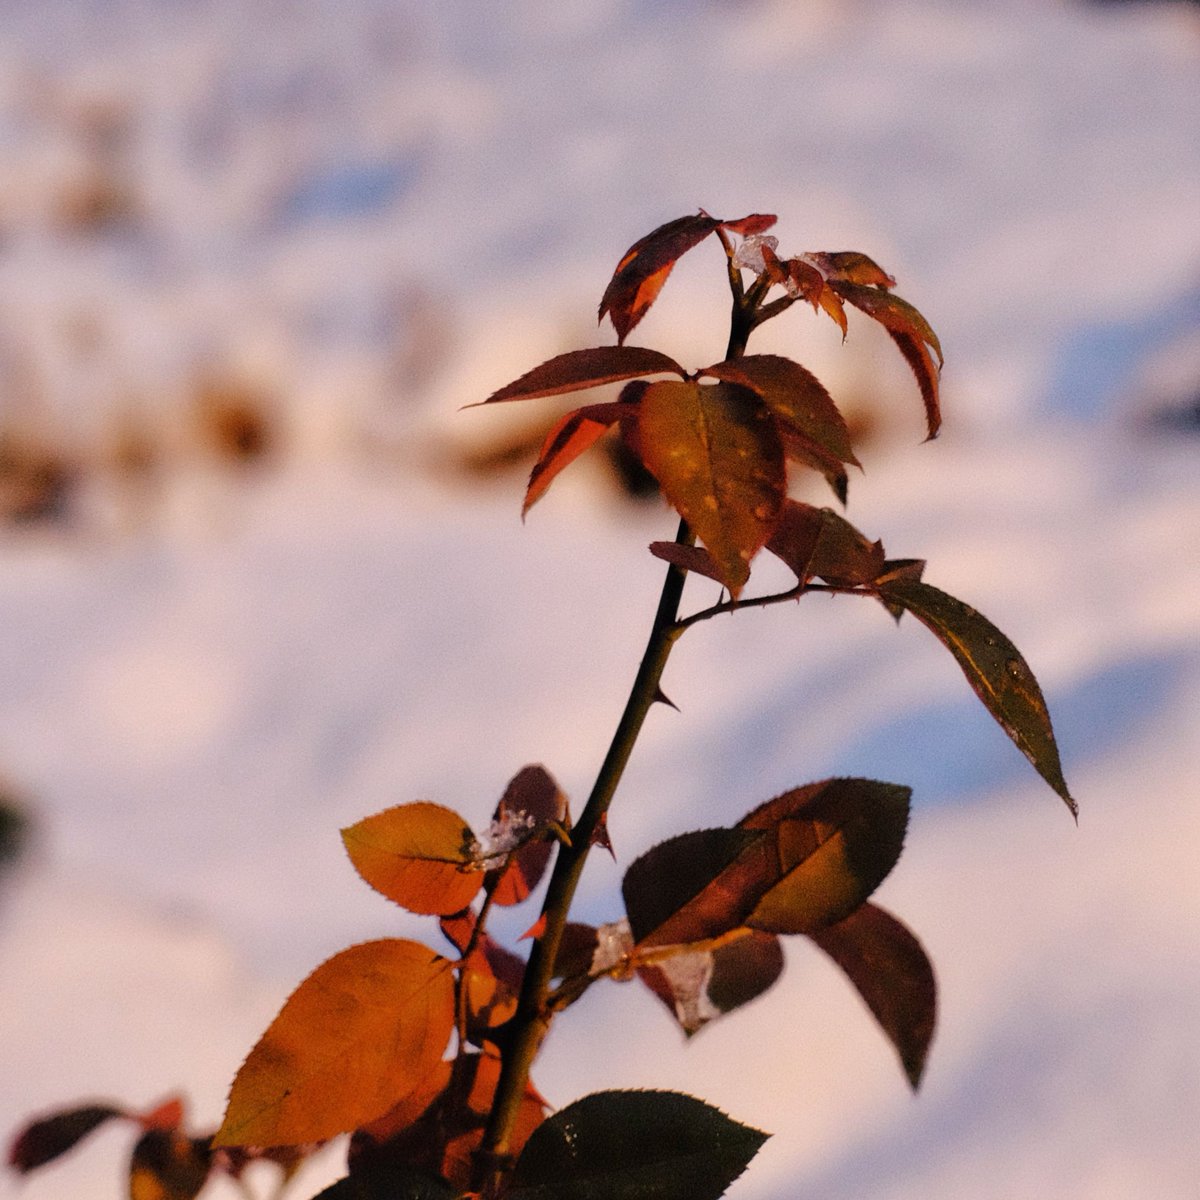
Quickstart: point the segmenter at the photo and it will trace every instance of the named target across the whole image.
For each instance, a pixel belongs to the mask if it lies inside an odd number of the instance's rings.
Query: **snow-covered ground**
[[[29,798],[37,830],[26,864],[0,884],[0,1131],[49,1106],[102,1094],[140,1105],[182,1087],[200,1123],[216,1122],[231,1073],[297,979],[351,940],[426,932],[355,879],[336,830],[393,802],[432,798],[484,823],[510,774],[541,760],[575,798],[585,795],[637,662],[662,573],[644,546],[674,529],[668,512],[618,500],[583,463],[520,525],[520,474],[466,485],[436,464],[499,427],[491,413],[456,411],[556,351],[596,342],[594,306],[621,251],[657,223],[693,210],[779,213],[782,249],[864,249],[894,273],[947,348],[944,435],[922,446],[919,397],[881,338],[854,319],[846,350],[808,314],[790,313],[763,342],[807,360],[857,412],[876,412],[847,515],[897,556],[926,556],[929,580],[980,607],[1022,648],[1046,691],[1081,817],[1079,827],[981,710],[949,656],[916,624],[846,600],[708,622],[680,642],[665,683],[683,713],[655,710],[611,818],[623,862],[669,833],[729,819],[783,788],[839,771],[912,783],[917,804],[905,856],[879,896],[921,935],[940,973],[942,1016],[925,1085],[915,1100],[858,1000],[812,948],[798,944],[776,989],[685,1047],[656,1002],[635,988],[597,987],[557,1026],[535,1078],[556,1103],[604,1086],[683,1087],[776,1134],[733,1193],[743,1197],[1191,1200],[1200,1180],[1200,815],[1194,771],[1200,728],[1200,440],[1178,420],[1200,386],[1200,23],[1192,6],[999,0],[745,0],[523,0],[510,4],[189,0],[12,0],[0,8],[0,426],[42,433],[84,465],[69,524],[0,534],[0,775]],[[248,387],[275,415],[279,452],[261,471],[226,472],[201,456],[181,414],[204,378]],[[721,255],[708,245],[688,256],[634,339],[699,364],[724,346]],[[19,1189],[31,1200],[117,1195],[128,1139],[115,1130]],[[157,443],[164,476],[133,489],[104,465],[128,422]],[[596,861],[580,903],[592,920],[616,917],[619,868]],[[337,1173],[331,1153],[309,1182]]]

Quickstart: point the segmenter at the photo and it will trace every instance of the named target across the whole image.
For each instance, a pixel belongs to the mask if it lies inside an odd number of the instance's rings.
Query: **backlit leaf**
[[[918,581],[894,579],[878,586],[879,599],[910,612],[937,636],[952,653],[987,710],[1076,816],[1078,810],[1064,779],[1049,713],[1036,678],[1012,642],[978,611],[938,589]]]
[[[921,391],[925,407],[928,438],[935,437],[940,426],[940,407],[938,395],[938,376],[943,357],[937,336],[917,309],[899,297],[881,288],[863,286],[853,282],[833,281],[830,285],[842,298],[884,325],[914,373]],[[930,350],[938,356],[935,367]]]
[[[523,516],[546,491],[557,474],[592,446],[621,418],[628,408],[619,402],[586,406],[567,414],[551,428],[544,441],[531,474],[522,509]]]
[[[868,902],[840,922],[812,932],[810,936],[833,960],[853,983],[896,1050],[912,1088],[918,1088],[936,1022],[936,985],[931,963],[917,938],[895,917]]]
[[[415,913],[441,915],[456,913],[468,906],[483,882],[484,874],[475,862],[475,838],[466,822],[454,811],[428,801],[395,806],[342,830],[343,843],[358,873],[372,887],[396,903]]]
[[[739,824],[739,828],[771,831],[779,882],[768,889],[744,923],[763,931],[782,934],[808,933],[845,918],[867,899],[898,860],[906,831],[911,791],[906,787],[865,779],[837,778],[794,789],[753,810]]]
[[[642,318],[659,293],[677,259],[705,238],[722,223],[707,214],[700,213],[683,217],[664,224],[633,244],[621,259],[603,296],[599,308],[599,320],[609,314],[621,344]]]
[[[777,521],[784,498],[786,483],[783,449],[774,420],[758,395],[742,387],[721,382],[711,385],[672,381],[649,384],[642,397],[637,424],[637,442],[644,464],[658,480],[668,500],[696,532],[720,570],[722,581],[735,597],[748,579],[751,560],[769,537]]]
[[[7,1164],[19,1173],[26,1173],[52,1161],[73,1148],[77,1143],[112,1118],[125,1116],[124,1111],[107,1104],[89,1104],[55,1112],[34,1121],[18,1132],[8,1149]]]
[[[686,374],[683,368],[670,357],[655,350],[638,347],[612,346],[589,348],[564,353],[546,361],[494,393],[481,404],[546,397],[658,373]]]
[[[774,355],[749,355],[705,368],[702,374],[747,387],[761,396],[777,420],[839,462],[859,465],[851,447],[849,430],[843,417],[826,389],[812,373],[790,359]]]
[[[716,1109],[691,1096],[663,1091],[612,1091],[589,1095],[552,1115],[535,1130],[516,1164],[509,1200],[662,1200],[717,1200],[745,1168],[769,1135],[732,1120]]]
[[[745,929],[744,935],[709,950],[686,951],[638,969],[638,977],[666,1006],[687,1036],[691,1036],[711,1021],[750,1002],[768,989],[779,978],[784,964],[782,949],[777,936]]]
[[[654,847],[630,864],[622,883],[622,893],[634,940],[640,946],[686,944],[717,937],[745,924],[766,886],[775,882],[778,876],[769,874],[772,864],[769,841],[762,833],[743,829],[712,829],[681,834]]]
[[[298,986],[242,1065],[233,1083],[224,1122],[213,1143],[217,1145],[281,1145],[320,1141],[374,1120],[417,1091],[440,1062],[454,1023],[454,981],[450,962],[416,942],[386,938],[351,947],[322,964]]]
[[[550,774],[541,765],[529,765],[514,776],[496,808],[491,831],[493,849],[507,854],[504,864],[488,872],[495,904],[509,906],[522,902],[542,879],[553,849],[548,832],[550,826],[565,819],[567,805],[566,798]]]
[[[152,1129],[143,1134],[133,1149],[130,1167],[129,1200],[194,1200],[206,1183],[213,1158],[206,1139],[192,1139],[178,1132],[159,1129]]]

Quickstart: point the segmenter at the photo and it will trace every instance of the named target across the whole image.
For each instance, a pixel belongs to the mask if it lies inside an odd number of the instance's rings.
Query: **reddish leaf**
[[[144,1130],[177,1130],[182,1127],[185,1117],[185,1104],[181,1096],[173,1096],[143,1113],[137,1114],[129,1114],[133,1119],[137,1120]]]
[[[654,556],[690,572],[702,575],[718,582],[723,582],[721,573],[709,552],[702,547],[682,544],[675,542],[656,541],[650,544],[649,549]]]
[[[763,993],[778,979],[784,965],[781,944],[774,935],[747,930],[744,935],[711,950],[687,951],[638,969],[638,977],[665,1004],[688,1038],[716,1018],[748,1003]]]
[[[820,447],[792,431],[781,429],[785,455],[789,460],[803,464],[823,475],[837,498],[844,506],[847,502],[848,488],[848,475],[841,462]]]
[[[664,224],[636,242],[621,259],[600,303],[599,320],[609,314],[621,344],[642,318],[659,293],[677,259],[705,238],[723,222],[703,213],[683,217]]]
[[[821,252],[807,256],[818,261],[828,279],[843,281],[865,286],[887,289],[895,286],[896,280],[863,253],[852,251],[842,252]]]
[[[495,812],[492,829],[489,833],[493,853],[506,855],[503,864],[489,871],[489,883],[495,904],[509,906],[522,902],[540,881],[549,862],[553,847],[547,838],[550,826],[565,819],[567,799],[544,767],[532,764],[524,768],[511,780]]]
[[[775,424],[761,398],[747,389],[721,382],[714,385],[672,381],[650,384],[644,392],[638,415],[637,440],[643,463],[659,481],[665,495],[709,550],[725,585],[736,598],[749,576],[749,563],[774,530],[785,495],[786,477],[782,444]]]
[[[655,350],[638,347],[612,346],[589,348],[564,353],[546,361],[488,397],[484,404],[552,396],[658,373],[672,373],[684,377],[687,372],[670,357]]]
[[[466,999],[468,1036],[475,1043],[480,1044],[488,1031],[502,1024],[514,1014],[524,972],[525,961],[485,934],[463,965]]]
[[[343,843],[358,873],[372,887],[402,907],[419,914],[448,915],[468,907],[483,882],[484,874],[476,861],[476,842],[469,825],[454,811],[428,801],[395,806],[342,830]]]
[[[639,947],[689,944],[718,937],[744,925],[766,888],[779,877],[772,873],[772,841],[757,831],[719,828],[682,834],[657,845],[630,864],[622,883],[622,892],[633,937]]]
[[[839,280],[830,284],[842,298],[884,325],[913,371],[919,385],[925,406],[928,438],[935,437],[940,426],[940,408],[938,394],[939,369],[944,361],[937,336],[922,315],[912,305],[883,289]],[[937,367],[934,363],[930,349],[937,355]]]
[[[898,1053],[906,1075],[914,1091],[919,1085],[936,1021],[936,985],[932,966],[919,941],[901,922],[875,905],[865,904],[841,921],[811,933],[811,937],[849,977]]]
[[[762,234],[776,223],[778,217],[773,214],[752,214],[733,221],[723,221],[719,223],[723,228],[740,236],[747,237]]]
[[[322,964],[295,990],[243,1064],[234,1081],[224,1121],[213,1142],[218,1145],[287,1145],[323,1140],[377,1118],[420,1088],[440,1061],[455,1020],[453,965],[421,944],[399,939],[386,939],[353,946]]]
[[[598,943],[598,932],[595,926],[569,921],[564,927],[555,960],[553,971],[554,978],[561,979],[573,976],[583,976],[589,974]]]
[[[144,1133],[135,1146],[131,1158],[129,1188],[130,1200],[194,1200],[206,1183],[212,1162],[212,1155],[207,1139],[192,1139],[180,1133],[161,1129],[152,1129]]]
[[[782,934],[808,933],[845,918],[866,900],[893,867],[902,849],[907,823],[911,789],[871,780],[842,778],[823,781],[790,791],[755,809],[739,823],[739,828],[771,831],[777,882],[764,893],[745,923],[763,931]]]
[[[620,402],[585,406],[566,415],[555,424],[546,436],[531,474],[522,509],[522,517],[546,491],[557,474],[587,450],[607,432],[627,411],[627,406]]]
[[[792,569],[802,584],[817,576],[834,585],[853,587],[873,583],[884,569],[884,554],[881,542],[871,542],[852,525],[834,511],[789,500],[785,505],[779,524],[766,547]]]
[[[880,600],[911,612],[951,651],[987,710],[1076,816],[1078,809],[1064,779],[1049,713],[1036,678],[1013,643],[979,612],[957,599],[922,582],[894,578],[878,587]]]
[[[777,420],[790,431],[794,432],[838,462],[859,465],[851,447],[849,431],[844,418],[819,380],[802,366],[784,357],[772,355],[750,355],[705,368],[702,374],[747,387],[761,396]]]
[[[444,1087],[421,1112],[405,1124],[399,1124],[407,1112],[357,1131],[353,1137],[348,1158],[350,1177],[366,1185],[387,1177],[400,1168],[416,1169],[448,1180],[460,1189],[469,1186],[473,1155],[481,1143],[487,1117],[493,1103],[500,1070],[500,1058],[494,1051],[486,1050],[481,1054],[465,1053],[446,1074]],[[521,1100],[512,1139],[513,1152],[518,1152],[545,1116],[546,1103],[530,1083]],[[365,1194],[378,1197],[407,1196],[407,1191],[368,1190]]]
[[[70,1150],[81,1140],[110,1119],[127,1115],[122,1110],[107,1104],[89,1104],[55,1112],[34,1121],[18,1132],[9,1147],[7,1158],[8,1165],[19,1173],[26,1173],[52,1161]]]

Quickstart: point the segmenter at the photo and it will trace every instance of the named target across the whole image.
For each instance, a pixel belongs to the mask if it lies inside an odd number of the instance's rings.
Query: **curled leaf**
[[[1013,643],[978,611],[954,597],[918,580],[895,577],[879,584],[877,594],[884,603],[912,613],[950,650],[985,707],[1044,779],[1065,802],[1073,815],[1079,812],[1064,779],[1049,712],[1035,676]]]
[[[676,261],[716,229],[722,222],[706,214],[698,213],[667,222],[633,244],[621,259],[603,296],[599,308],[599,320],[609,314],[621,344],[640,321],[659,293]]]
[[[543,496],[553,480],[561,471],[598,441],[628,409],[621,402],[586,406],[567,414],[551,428],[544,441],[531,474],[522,509],[522,517]]]
[[[879,322],[884,326],[913,371],[924,401],[928,438],[936,437],[941,422],[938,390],[939,370],[944,360],[936,334],[915,307],[884,289],[841,280],[832,282],[831,286],[839,296]],[[937,365],[933,360],[932,353],[937,355]]]

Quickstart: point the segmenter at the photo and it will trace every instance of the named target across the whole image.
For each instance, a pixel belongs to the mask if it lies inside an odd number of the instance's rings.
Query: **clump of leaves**
[[[932,967],[915,934],[870,899],[901,856],[911,792],[897,783],[841,777],[804,784],[756,805],[732,825],[680,833],[629,863],[621,887],[624,915],[600,927],[570,921],[572,898],[592,847],[609,846],[606,815],[649,709],[665,698],[660,682],[672,648],[695,624],[742,609],[783,604],[817,592],[873,599],[898,621],[909,613],[948,648],[986,708],[1074,814],[1046,707],[1035,677],[1014,645],[971,606],[924,582],[922,560],[894,558],[832,508],[799,503],[788,496],[789,471],[816,471],[844,505],[850,466],[859,466],[846,423],[828,391],[806,367],[786,357],[746,352],[752,331],[800,301],[849,330],[848,308],[882,324],[914,373],[931,439],[940,427],[940,345],[921,313],[894,293],[895,279],[860,252],[810,252],[783,259],[766,214],[725,221],[702,212],[662,225],[625,253],[600,303],[618,343],[558,355],[498,390],[483,403],[526,402],[606,385],[622,385],[615,398],[574,409],[556,422],[542,444],[525,493],[526,513],[570,463],[613,431],[681,517],[675,540],[649,546],[668,567],[647,647],[605,760],[577,818],[546,768],[527,765],[512,778],[484,831],[450,808],[425,801],[394,806],[341,832],[359,876],[389,901],[437,921],[443,947],[393,937],[351,946],[317,968],[293,993],[236,1074],[223,1123],[214,1136],[135,1157],[134,1173],[153,1171],[156,1190],[133,1194],[182,1200],[196,1195],[215,1169],[238,1173],[250,1158],[269,1156],[289,1170],[316,1144],[350,1133],[346,1176],[320,1194],[325,1198],[568,1200],[653,1196],[671,1200],[717,1200],[767,1137],[694,1097],[668,1092],[618,1090],[589,1095],[553,1112],[530,1076],[550,1024],[598,981],[641,982],[688,1036],[748,1004],[776,982],[784,967],[781,938],[807,937],[845,973],[888,1038],[913,1089],[920,1083],[935,1025],[936,991]],[[681,256],[712,236],[721,244],[732,302],[729,341],[721,360],[691,371],[658,350],[625,344]],[[42,1119],[20,1134],[10,1160],[22,1172],[50,1160],[117,1109],[95,1106]],[[488,932],[493,909],[527,902],[550,872],[525,959]],[[786,564],[796,582],[782,591],[747,594],[753,563],[763,550]],[[721,584],[719,599],[681,614],[685,581],[692,574]]]

